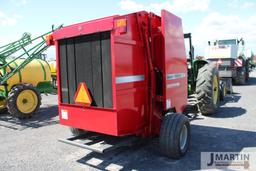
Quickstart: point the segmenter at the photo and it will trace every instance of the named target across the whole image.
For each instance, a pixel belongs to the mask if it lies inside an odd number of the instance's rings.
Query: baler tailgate
[[[162,32],[164,39],[164,68],[164,75],[165,79],[164,88],[164,101],[166,102],[165,107],[166,109],[171,108],[175,106],[176,111],[182,113],[184,108],[187,104],[187,93],[183,93],[187,91],[187,65],[185,49],[184,40],[183,42],[184,37],[182,27],[182,23],[181,19],[170,13],[168,11],[162,10],[161,14]]]
[[[129,146],[138,138],[134,137],[116,137],[100,134],[92,133],[88,133],[81,136],[76,136],[70,137],[66,139],[59,139],[59,141],[64,143],[72,145],[86,149],[90,150],[94,152],[101,153],[105,153],[105,152],[113,150],[120,147]]]

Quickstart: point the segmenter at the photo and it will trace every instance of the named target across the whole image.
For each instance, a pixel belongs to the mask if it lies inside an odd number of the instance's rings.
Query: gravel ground
[[[57,105],[57,96],[53,95],[43,96],[43,105],[39,113],[29,120],[21,121],[12,118],[8,115],[4,114],[0,114],[0,170],[96,170],[169,170],[195,170],[200,169],[200,152],[209,151],[256,151],[256,107],[255,103],[256,87],[256,72],[253,72],[248,85],[234,87],[234,95],[227,97],[216,115],[209,117],[200,116],[191,122],[192,126],[192,136],[190,149],[187,155],[180,160],[171,160],[161,155],[158,151],[158,145],[157,138],[148,141],[145,145],[115,150],[105,154],[98,154],[76,147],[58,142],[57,139],[70,135],[69,131],[66,127],[59,125],[58,120]]]

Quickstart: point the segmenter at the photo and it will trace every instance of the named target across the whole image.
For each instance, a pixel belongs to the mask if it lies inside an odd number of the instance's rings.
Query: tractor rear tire
[[[30,84],[20,84],[15,86],[11,89],[11,90],[8,96],[7,105],[8,110],[11,115],[20,119],[26,119],[30,118],[39,110],[41,103],[41,96],[39,92]]]
[[[202,115],[209,115],[214,114],[218,107],[219,103],[219,82],[218,71],[215,65],[213,64],[206,64],[201,68],[199,69],[196,84],[196,94],[198,103],[197,104],[198,108]]]
[[[81,129],[70,127],[69,128],[73,136],[79,136],[85,134],[87,131]]]
[[[161,152],[168,157],[172,158],[173,159],[179,159],[185,155],[188,150],[190,142],[191,133],[190,132],[190,125],[189,120],[186,116],[182,114],[172,113],[167,113],[163,119],[161,127],[159,140],[160,148]]]

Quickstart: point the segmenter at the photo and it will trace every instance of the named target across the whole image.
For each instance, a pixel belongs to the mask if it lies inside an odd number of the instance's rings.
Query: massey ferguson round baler
[[[82,143],[77,141],[82,135],[95,134],[120,139],[128,137],[148,137],[159,135],[159,143],[161,151],[169,157],[178,159],[186,153],[189,146],[190,136],[190,126],[188,118],[183,113],[187,105],[187,63],[181,19],[178,17],[162,9],[161,17],[144,11],[125,15],[117,15],[85,22],[64,27],[54,32],[53,37],[56,46],[59,116],[60,124],[71,127],[71,130],[75,136],[61,141],[74,145],[82,147],[98,152],[105,152],[105,149],[99,149],[97,145],[86,144],[86,140]]]

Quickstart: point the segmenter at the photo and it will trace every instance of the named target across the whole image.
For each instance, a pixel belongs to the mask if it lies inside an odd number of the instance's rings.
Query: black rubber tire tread
[[[249,77],[250,69],[249,58],[248,60],[247,58],[245,67],[246,75],[245,81],[248,82],[249,81]]]
[[[237,73],[237,77],[235,77],[235,78],[234,81],[235,79],[235,84],[238,85],[245,85],[246,83],[246,71],[244,67],[243,68],[238,70]],[[243,73],[245,74],[242,74]]]
[[[26,119],[30,118],[40,109],[41,101],[41,94],[30,84],[20,84],[15,86],[14,86],[9,93],[7,101],[7,105],[8,111],[13,117],[16,117],[20,119]],[[31,90],[35,92],[36,94],[38,99],[38,103],[36,108],[35,109],[35,110],[30,113],[22,113],[18,108],[16,102],[18,95],[24,90]]]
[[[7,106],[7,102],[6,101],[6,106],[2,108],[0,108],[0,114],[4,114],[8,112]],[[5,100],[4,96],[3,98],[2,96],[3,99],[0,99],[1,100]]]
[[[219,90],[219,97],[220,101],[223,101],[225,97],[225,93],[226,89],[225,91],[226,87],[226,83],[222,83],[219,87],[220,87]]]
[[[8,110],[7,108],[2,108],[4,109],[0,109],[0,114],[5,114],[9,111]]]
[[[71,132],[73,136],[79,136],[85,134],[87,131],[77,128],[69,127],[70,131]]]
[[[189,120],[185,115],[181,114],[173,113],[168,113],[170,114],[166,114],[163,120],[161,127],[159,141],[160,149],[163,154],[173,159],[179,159],[185,155],[188,150],[190,142],[191,133],[190,132],[190,125]],[[188,131],[187,143],[186,144],[184,149],[182,151],[180,148],[180,140],[179,142],[180,137],[180,133],[182,129],[184,124],[186,124]]]
[[[245,76],[245,82],[248,82],[249,81],[250,73],[250,66],[249,62],[250,64],[249,59],[246,60],[245,71],[246,75]]]
[[[218,104],[214,104],[213,99],[213,89],[212,84],[213,86],[213,81],[214,75],[216,75],[219,81],[218,71],[217,67],[212,63],[208,64],[205,64],[203,67],[199,69],[196,84],[196,95],[198,103],[197,105],[200,112],[204,115],[209,115],[214,114],[218,107],[219,101],[219,97],[217,103]],[[218,87],[219,89],[219,84]]]

